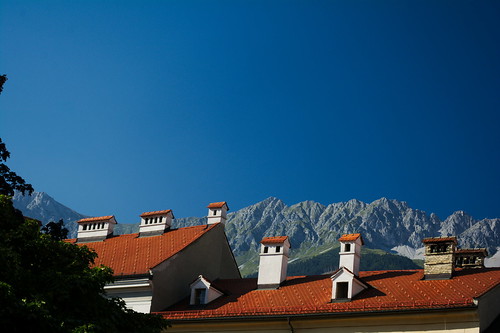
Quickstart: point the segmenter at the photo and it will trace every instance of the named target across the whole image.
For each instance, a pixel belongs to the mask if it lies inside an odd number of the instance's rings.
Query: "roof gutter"
[[[470,305],[466,306],[449,308],[451,307],[432,308],[412,309],[379,310],[375,311],[365,311],[347,312],[341,313],[337,312],[317,313],[296,314],[292,315],[288,314],[280,315],[254,315],[248,316],[214,317],[177,319],[167,318],[166,319],[172,322],[199,322],[214,321],[249,320],[247,321],[261,320],[286,319],[292,332],[294,328],[291,325],[291,320],[296,318],[313,317],[318,318],[335,316],[350,317],[357,316],[361,314],[364,316],[376,316],[381,314],[402,313],[419,313],[447,311],[455,311],[472,310],[477,309],[477,305]],[[153,314],[157,314],[162,315],[162,312],[157,312]]]

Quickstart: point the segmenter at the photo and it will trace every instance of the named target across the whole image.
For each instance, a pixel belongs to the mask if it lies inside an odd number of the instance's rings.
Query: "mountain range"
[[[346,202],[333,203],[326,206],[313,201],[305,201],[289,206],[278,198],[270,197],[260,202],[228,214],[226,225],[227,237],[243,275],[249,276],[256,273],[258,262],[258,249],[260,240],[265,236],[289,235],[293,250],[289,270],[295,270],[300,267],[308,266],[312,268],[306,274],[323,273],[331,267],[332,271],[338,264],[338,239],[341,234],[359,232],[363,234],[366,249],[366,256],[377,256],[376,262],[384,261],[383,269],[394,268],[409,268],[415,264],[410,259],[423,259],[422,239],[428,237],[457,235],[460,248],[487,248],[490,254],[497,253],[500,246],[500,218],[477,220],[463,211],[456,211],[444,220],[439,219],[435,214],[412,208],[404,201],[383,198],[367,203],[354,199]],[[30,197],[17,194],[13,197],[14,205],[26,215],[38,219],[44,223],[63,219],[70,232],[70,237],[76,237],[76,220],[87,217],[61,204],[43,192],[34,192]],[[174,220],[174,227],[194,226],[206,223],[206,217],[187,217]],[[137,232],[139,224],[118,224],[114,233],[120,234]],[[365,260],[365,268],[376,269],[378,266]],[[489,262],[498,265],[498,254]],[[331,262],[319,268],[315,268],[319,262]],[[409,259],[397,257],[396,253]],[[390,266],[397,262],[398,267]]]

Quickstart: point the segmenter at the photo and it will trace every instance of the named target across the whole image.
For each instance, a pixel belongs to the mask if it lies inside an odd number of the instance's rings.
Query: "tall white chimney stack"
[[[289,254],[290,247],[291,247],[288,236],[281,236],[277,237],[267,237],[262,239],[261,244],[258,278],[258,289],[277,289],[281,283],[286,279]]]

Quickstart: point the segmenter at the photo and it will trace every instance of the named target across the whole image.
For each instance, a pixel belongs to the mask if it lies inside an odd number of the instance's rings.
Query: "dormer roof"
[[[339,241],[342,242],[357,241],[355,240],[359,239],[361,240],[361,244],[364,245],[364,242],[362,237],[360,233],[356,233],[352,234],[347,234],[341,235],[343,236],[339,238]]]

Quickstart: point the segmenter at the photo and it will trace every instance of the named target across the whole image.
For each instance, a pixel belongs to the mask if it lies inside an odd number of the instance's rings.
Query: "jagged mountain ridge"
[[[428,214],[423,211],[409,207],[406,202],[392,199],[382,198],[371,203],[365,203],[355,199],[345,202],[333,203],[326,206],[313,201],[305,201],[289,206],[278,198],[270,197],[258,203],[228,214],[226,229],[227,236],[236,257],[242,262],[246,260],[255,260],[260,240],[265,236],[289,235],[294,251],[294,256],[301,257],[315,255],[313,249],[324,251],[337,244],[337,240],[342,233],[362,232],[367,247],[399,252],[411,258],[422,245],[421,240],[426,237],[457,235],[460,247],[486,247],[493,255],[500,244],[500,218],[477,220],[462,211],[457,211],[443,221],[434,214]],[[51,220],[57,221],[62,217],[70,231],[70,237],[76,237],[76,220],[86,217],[59,203],[45,193],[36,192],[30,197],[23,197],[17,194],[14,198],[14,203],[24,214],[38,219],[45,223]],[[174,220],[174,227],[192,226],[206,223],[206,218],[188,217]],[[117,234],[136,232],[139,224],[118,224],[115,230]]]
[[[45,224],[52,221],[58,222],[62,218],[68,231],[70,235],[76,235],[77,229],[76,221],[90,216],[83,215],[60,203],[44,192],[35,192],[30,195],[23,196],[20,192],[16,192],[12,199],[14,207],[22,211],[24,215],[38,220]]]

